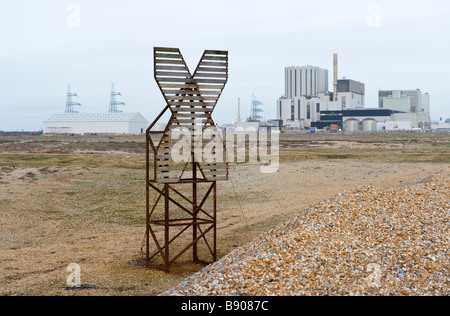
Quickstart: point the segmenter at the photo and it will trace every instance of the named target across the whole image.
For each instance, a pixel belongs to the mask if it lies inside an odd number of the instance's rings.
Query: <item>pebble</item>
[[[380,189],[372,187],[358,187],[316,204],[304,210],[272,230],[263,234],[248,244],[236,250],[182,282],[175,288],[161,295],[194,296],[299,296],[386,295],[450,296],[450,235],[449,231],[450,213],[450,168],[414,185],[388,189]]]

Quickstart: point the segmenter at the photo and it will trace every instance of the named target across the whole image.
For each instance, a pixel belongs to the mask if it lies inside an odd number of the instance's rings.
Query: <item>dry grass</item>
[[[174,273],[169,275],[142,267],[142,248],[145,229],[145,139],[141,137],[58,137],[54,138],[36,137],[0,137],[0,295],[156,295],[172,287],[202,267],[185,263],[175,268]],[[274,227],[303,208],[343,191],[362,184],[388,188],[414,183],[447,166],[450,162],[450,137],[446,134],[385,134],[381,135],[282,135],[280,171],[276,174],[262,175],[257,164],[230,165],[231,181],[220,183],[218,189],[218,244],[219,258],[251,240],[259,234]],[[98,285],[98,289],[76,292],[66,292],[67,267],[71,262],[81,265],[82,283]],[[237,198],[243,206],[241,211]]]

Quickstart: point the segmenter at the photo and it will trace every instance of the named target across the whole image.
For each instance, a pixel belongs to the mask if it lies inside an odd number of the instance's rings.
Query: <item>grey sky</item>
[[[251,0],[229,1],[199,0],[184,1],[120,0],[1,0],[0,6],[0,130],[41,130],[44,122],[51,114],[64,112],[67,84],[80,96],[76,101],[82,103],[81,112],[104,112],[108,110],[111,83],[124,95],[120,100],[128,104],[120,110],[131,112],[140,112],[151,122],[165,104],[153,78],[152,55],[154,46],[179,47],[190,67],[195,68],[204,49],[224,49],[230,51],[230,79],[214,115],[216,122],[226,124],[237,117],[237,99],[241,98],[242,117],[249,116],[252,93],[264,103],[264,116],[268,119],[276,117],[275,100],[284,93],[284,66],[315,65],[329,70],[331,80],[333,53],[340,53],[340,75],[366,83],[366,107],[376,107],[378,89],[420,89],[431,94],[432,118],[450,117],[450,111],[446,76],[450,70],[450,18],[450,4],[448,0],[409,1],[373,1],[349,0],[337,1]],[[382,10],[379,28],[371,24],[369,6],[373,2]],[[68,11],[68,6],[73,3],[81,8],[80,27],[74,27],[70,18],[75,11]]]

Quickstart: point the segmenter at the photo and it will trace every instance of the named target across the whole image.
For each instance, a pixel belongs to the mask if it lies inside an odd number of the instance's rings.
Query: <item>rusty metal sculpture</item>
[[[202,136],[198,137],[205,129],[218,130],[211,116],[228,80],[228,52],[207,50],[204,53],[194,73],[191,73],[179,49],[173,48],[154,48],[154,77],[165,99],[167,105],[147,130],[147,153],[146,246],[146,255],[147,267],[162,267],[152,262],[159,253],[161,258],[163,271],[169,272],[170,266],[192,247],[193,253],[193,263],[200,263],[198,245],[202,239],[212,257],[212,261],[217,261],[216,238],[216,213],[217,181],[228,180],[228,168],[223,141],[218,139],[223,147],[223,151],[218,150],[220,159],[205,160],[201,155],[205,146]],[[175,132],[180,130],[187,131],[191,134],[189,145],[189,160],[182,163],[173,159],[174,146],[180,141]],[[170,118],[164,130],[154,130],[158,122],[169,113]],[[181,239],[185,244],[172,255],[168,248]],[[175,188],[178,185],[188,186],[193,198]],[[180,237],[192,227],[192,236],[187,240]],[[156,227],[164,227],[163,237],[157,237]],[[155,253],[150,252],[151,236],[157,249]],[[163,216],[158,217],[156,210],[162,202]],[[199,197],[199,185],[208,187]],[[154,204],[150,200],[151,192],[156,193]],[[213,138],[221,137],[214,133]],[[176,229],[176,234],[170,234]],[[163,188],[158,188],[159,183]]]

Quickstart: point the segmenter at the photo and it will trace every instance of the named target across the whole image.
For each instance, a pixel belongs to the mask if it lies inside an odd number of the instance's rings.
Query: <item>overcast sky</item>
[[[284,67],[312,65],[328,69],[332,88],[333,53],[339,53],[340,75],[366,84],[366,107],[378,107],[378,89],[420,89],[431,94],[432,118],[450,117],[449,83],[447,79],[450,69],[450,4],[448,0],[407,1],[399,0],[382,1],[348,0],[337,1],[259,0],[192,0],[188,1],[118,0],[0,0],[0,130],[38,130],[43,128],[43,121],[53,114],[64,112],[68,83],[79,96],[75,101],[83,104],[76,110],[83,113],[108,111],[111,83],[124,95],[119,100],[128,104],[120,110],[127,112],[140,112],[151,122],[166,104],[153,78],[153,46],[179,47],[189,66],[194,69],[205,49],[221,49],[230,51],[230,78],[214,115],[216,123],[228,123],[237,117],[237,99],[241,99],[242,117],[248,117],[253,93],[263,104],[265,119],[276,118],[276,101],[284,92]]]

